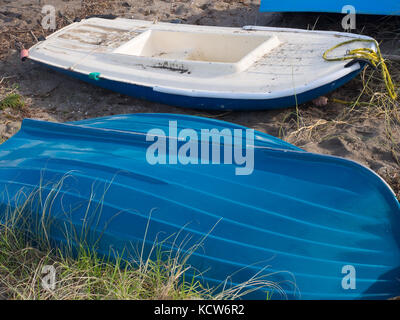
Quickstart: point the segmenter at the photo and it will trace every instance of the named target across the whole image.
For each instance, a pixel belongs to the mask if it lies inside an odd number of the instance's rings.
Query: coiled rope
[[[398,96],[396,89],[384,59],[381,53],[380,47],[376,40],[372,39],[353,39],[339,44],[329,49],[323,54],[323,58],[327,61],[341,61],[358,59],[367,60],[376,68],[380,65],[383,79],[385,83],[388,92],[391,99],[396,100]],[[361,48],[349,50],[344,57],[329,58],[328,54],[340,47],[350,44],[356,42],[361,42],[374,43],[377,49],[376,51],[370,48]]]

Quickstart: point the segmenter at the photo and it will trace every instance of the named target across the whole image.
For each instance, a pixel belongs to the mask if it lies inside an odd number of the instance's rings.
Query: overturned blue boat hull
[[[323,2],[315,0],[302,1],[294,0],[273,1],[271,0],[261,0],[260,12],[321,12],[342,13],[343,7],[350,5],[354,7],[357,14],[395,15],[400,15],[400,1],[384,0],[376,2],[357,0],[350,1],[344,0],[325,1]]]
[[[154,243],[162,243],[164,250],[176,250],[175,245],[180,244],[181,254],[202,243],[187,262],[203,274],[198,279],[211,287],[221,286],[228,277],[227,286],[243,283],[254,277],[262,277],[283,288],[283,295],[266,286],[244,297],[262,299],[267,297],[297,299],[386,299],[400,294],[399,270],[400,264],[400,206],[393,192],[375,173],[357,163],[339,158],[309,153],[261,132],[255,132],[254,144],[249,145],[243,137],[243,155],[246,145],[254,151],[254,171],[247,175],[235,175],[236,163],[218,164],[182,164],[182,162],[151,165],[147,156],[149,148],[154,142],[154,132],[165,132],[165,136],[159,135],[158,139],[177,143],[178,149],[187,143],[170,132],[170,121],[176,122],[178,133],[183,129],[193,129],[197,135],[204,130],[216,129],[224,136],[229,136],[229,132],[246,128],[220,121],[181,115],[136,114],[117,116],[62,124],[24,119],[21,131],[0,146],[0,203],[2,207],[19,205],[23,199],[21,191],[26,195],[40,188],[44,199],[54,193],[51,212],[54,223],[50,236],[59,244],[66,243],[70,225],[79,228],[85,223],[91,231],[86,241],[94,243],[100,254],[127,254],[127,247],[149,254]],[[348,271],[354,271],[355,286],[348,286]],[[223,140],[220,152],[226,157],[223,148],[229,144],[229,139]],[[197,140],[200,150],[207,142],[200,136]],[[168,148],[164,154],[170,160],[172,150]],[[206,149],[213,149],[211,143]]]

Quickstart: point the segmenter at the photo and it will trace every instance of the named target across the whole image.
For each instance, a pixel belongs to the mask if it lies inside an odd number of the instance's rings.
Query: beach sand
[[[77,17],[82,18],[91,14],[111,14],[128,18],[208,25],[240,27],[246,25],[278,26],[323,29],[341,31],[341,15],[293,14],[282,15],[258,12],[259,1],[240,0],[202,0],[184,1],[162,0],[123,1],[91,0],[75,1],[50,0],[44,1],[10,0],[0,0],[0,100],[11,92],[20,93],[26,106],[19,108],[7,108],[0,111],[0,135],[3,142],[18,131],[22,119],[26,117],[45,120],[62,122],[124,113],[151,112],[179,113],[205,116],[241,124],[283,139],[307,151],[340,156],[360,162],[375,171],[388,182],[399,196],[400,192],[400,119],[398,102],[390,103],[384,94],[385,89],[379,72],[375,72],[368,87],[360,98],[361,101],[372,103],[354,106],[333,102],[334,98],[349,101],[357,100],[363,90],[363,81],[371,76],[371,70],[367,70],[364,74],[328,96],[327,106],[317,107],[311,102],[294,108],[272,111],[242,112],[211,112],[178,108],[139,100],[98,88],[53,72],[29,62],[21,63],[18,50],[23,46],[28,49],[39,36],[50,34],[40,26],[43,15],[41,11],[44,4],[56,5],[57,13],[57,29],[69,24]],[[384,41],[382,47],[385,53],[400,55],[400,24],[397,18],[361,18],[356,32],[370,35]],[[400,82],[400,64],[392,62],[388,65],[396,81]]]

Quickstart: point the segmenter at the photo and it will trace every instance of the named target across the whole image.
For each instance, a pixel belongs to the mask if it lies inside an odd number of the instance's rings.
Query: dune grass
[[[268,280],[268,275],[256,275],[241,285],[229,286],[229,279],[218,288],[204,287],[200,281],[202,274],[188,263],[190,257],[202,244],[201,242],[187,249],[184,243],[177,244],[178,235],[171,235],[172,246],[170,250],[163,249],[163,242],[154,243],[149,253],[139,248],[136,252],[134,259],[119,258],[120,252],[106,256],[98,254],[95,247],[97,240],[89,246],[85,244],[91,223],[95,223],[102,209],[90,201],[86,207],[85,222],[67,235],[67,246],[55,246],[49,237],[54,222],[51,216],[56,214],[54,204],[62,198],[63,183],[67,176],[57,183],[39,187],[29,193],[22,189],[11,203],[20,203],[16,207],[9,205],[0,212],[0,299],[25,300],[31,299],[40,300],[95,300],[104,299],[111,300],[118,299],[129,300],[146,299],[169,300],[208,299],[229,300],[238,299],[249,292],[262,288],[267,291],[266,299],[270,298],[274,291],[284,297],[284,293],[279,285]],[[47,272],[44,268],[49,266],[54,269],[56,275],[54,287],[50,289],[43,285]],[[147,227],[144,231],[144,241],[151,221],[151,213]],[[44,193],[45,188],[51,191]]]
[[[68,300],[119,299],[204,299],[211,297],[209,290],[204,289],[198,282],[187,282],[179,283],[181,275],[178,268],[173,267],[173,263],[166,261],[147,261],[146,265],[138,269],[125,263],[123,268],[119,260],[115,262],[110,262],[90,251],[84,250],[79,251],[78,256],[74,259],[56,251],[40,250],[21,240],[23,238],[8,229],[7,236],[1,235],[0,240],[0,295],[5,299],[46,299]],[[56,271],[56,281],[54,290],[47,290],[42,283],[44,266],[53,266]]]

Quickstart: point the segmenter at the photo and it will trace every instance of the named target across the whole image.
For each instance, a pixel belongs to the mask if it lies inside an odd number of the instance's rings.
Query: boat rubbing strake
[[[162,23],[117,18],[113,20],[96,18],[91,18],[68,26],[56,32],[29,50],[29,59],[76,78],[117,92],[157,102],[178,106],[203,109],[245,110],[281,108],[295,105],[314,99],[339,87],[357,75],[366,64],[362,62],[350,64],[346,61],[327,62],[322,57],[325,51],[342,42],[353,39],[372,39],[368,37],[344,33],[258,27],[230,28]],[[363,47],[365,43],[353,43],[340,48],[335,53],[339,56],[344,56],[348,50]]]

